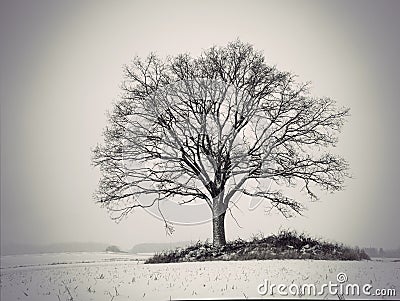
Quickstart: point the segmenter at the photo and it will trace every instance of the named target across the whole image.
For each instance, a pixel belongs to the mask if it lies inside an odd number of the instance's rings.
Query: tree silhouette
[[[253,46],[236,40],[224,47],[213,47],[204,51],[198,58],[185,54],[162,59],[151,53],[146,59],[136,58],[124,68],[125,79],[122,85],[123,93],[109,115],[109,125],[104,132],[104,143],[94,149],[93,163],[103,172],[95,198],[112,213],[112,218],[119,219],[138,207],[158,206],[166,200],[175,200],[183,204],[199,200],[208,204],[213,222],[213,245],[222,245],[226,244],[224,221],[226,212],[235,195],[239,194],[266,199],[286,217],[302,212],[304,208],[300,201],[286,195],[279,187],[286,186],[301,186],[312,199],[317,198],[314,187],[318,186],[327,191],[341,190],[347,174],[348,165],[345,160],[328,152],[330,147],[336,144],[338,134],[348,114],[348,108],[338,108],[333,99],[311,97],[309,84],[297,83],[294,74],[278,71],[275,67],[267,65],[261,52],[254,50]],[[265,180],[272,181],[274,190],[263,184]],[[172,230],[170,221],[164,219],[167,229]],[[145,198],[152,201],[144,205],[140,198]]]

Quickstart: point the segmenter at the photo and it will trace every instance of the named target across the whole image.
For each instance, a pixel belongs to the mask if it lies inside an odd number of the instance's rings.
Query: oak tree
[[[348,114],[349,109],[338,107],[332,98],[311,96],[309,84],[297,82],[297,77],[291,73],[279,71],[276,67],[266,64],[263,53],[254,49],[252,45],[237,40],[224,47],[211,47],[195,58],[186,53],[163,59],[152,53],[145,60],[138,57],[125,67],[121,98],[115,102],[113,109],[109,114],[109,123],[104,132],[104,142],[94,149],[93,163],[100,168],[102,175],[95,198],[119,219],[138,207],[159,206],[162,202],[174,200],[183,204],[201,200],[208,205],[212,219],[214,245],[226,244],[224,223],[226,212],[235,196],[240,194],[264,199],[286,217],[303,212],[302,200],[286,195],[284,187],[295,185],[303,190],[313,199],[317,198],[315,189],[323,189],[331,192],[343,189],[344,180],[348,175],[348,164],[344,159],[329,152],[338,140],[337,136]],[[272,181],[273,186],[263,185],[265,180]],[[152,202],[144,204],[140,198],[145,198]],[[164,219],[166,226],[171,229],[170,221]]]

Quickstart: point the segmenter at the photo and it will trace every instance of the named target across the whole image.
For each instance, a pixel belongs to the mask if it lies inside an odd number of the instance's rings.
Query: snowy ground
[[[159,264],[143,264],[144,256],[127,254],[91,253],[66,253],[62,254],[54,254],[7,256],[1,256],[1,301],[24,300],[161,300],[180,299],[221,298],[236,298],[240,299],[253,298],[288,297],[302,297],[291,295],[303,284],[314,285],[318,294],[323,284],[339,284],[337,277],[339,273],[348,280],[341,284],[344,292],[347,284],[358,284],[361,291],[366,284],[372,296],[367,296],[361,292],[360,296],[337,293],[329,294],[328,287],[317,298],[341,299],[372,298],[377,289],[396,290],[398,299],[400,292],[400,261],[375,259],[371,261],[353,262],[298,260],[249,261],[227,262],[220,261],[208,262]],[[287,286],[280,291],[289,295],[280,294],[275,286],[273,296],[270,289],[273,284]],[[307,292],[304,297],[315,297],[313,292],[310,296]],[[265,292],[266,287],[263,283],[267,283],[269,291]],[[394,297],[384,297],[389,299]]]

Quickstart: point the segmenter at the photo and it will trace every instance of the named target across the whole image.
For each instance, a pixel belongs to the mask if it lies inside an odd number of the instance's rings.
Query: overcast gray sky
[[[100,174],[91,165],[91,148],[102,141],[101,133],[106,124],[106,112],[120,93],[119,86],[122,79],[122,65],[129,62],[135,55],[146,56],[151,50],[163,55],[191,52],[194,56],[214,44],[223,45],[237,37],[263,51],[268,63],[277,65],[278,69],[295,72],[302,80],[313,81],[313,93],[320,96],[329,96],[351,109],[351,115],[341,134],[339,146],[334,150],[349,160],[354,178],[348,181],[346,190],[332,195],[323,194],[318,202],[309,204],[305,216],[287,220],[276,214],[266,215],[262,207],[255,211],[235,212],[242,229],[237,227],[231,217],[227,218],[227,236],[231,239],[239,237],[248,238],[252,233],[277,231],[281,227],[290,227],[318,236],[354,245],[394,248],[400,246],[399,234],[400,159],[399,110],[400,80],[399,1],[111,1],[10,1],[1,1],[0,15],[1,179],[1,244],[16,243],[46,243],[76,241],[110,242],[128,248],[137,243],[211,238],[211,225],[178,226],[173,237],[166,237],[163,224],[144,211],[137,211],[119,224],[112,222],[104,209],[99,208],[92,199]]]

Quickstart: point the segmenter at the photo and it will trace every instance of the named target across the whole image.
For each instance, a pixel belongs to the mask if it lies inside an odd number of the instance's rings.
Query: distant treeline
[[[110,245],[105,243],[87,242],[73,242],[69,243],[59,243],[44,245],[18,244],[1,245],[1,255],[13,255],[30,254],[51,253],[74,252],[102,252]]]
[[[189,245],[193,243],[194,242],[186,241],[182,241],[180,242],[160,243],[143,243],[135,245],[130,251],[130,253],[151,253],[160,252],[168,250],[173,250],[177,248],[187,247]]]
[[[397,249],[389,250],[385,250],[382,248],[364,248],[364,251],[371,257],[391,258],[400,258],[400,247]]]

